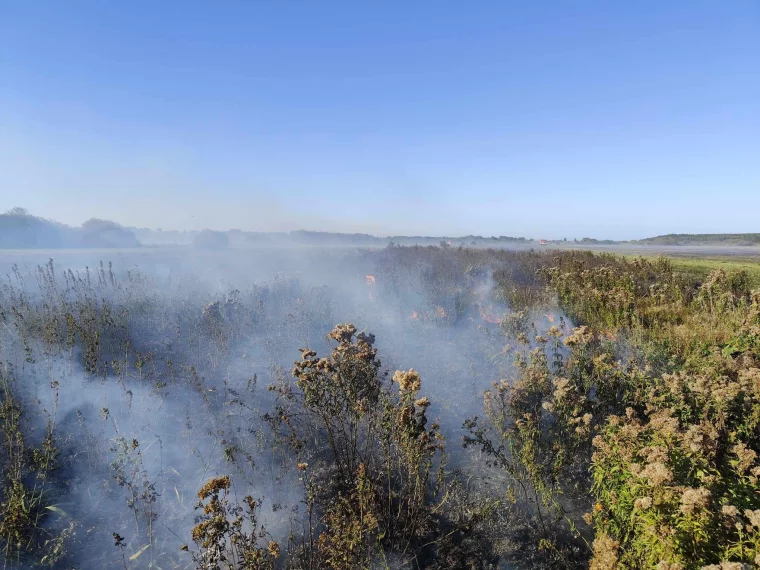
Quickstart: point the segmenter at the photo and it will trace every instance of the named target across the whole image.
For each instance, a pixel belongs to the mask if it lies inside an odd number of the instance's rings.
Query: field
[[[586,250],[604,253],[611,253],[624,255],[630,258],[641,257],[650,261],[655,260],[660,254],[668,257],[676,271],[684,273],[687,277],[697,282],[702,282],[713,270],[722,269],[726,271],[746,271],[752,287],[756,288],[760,287],[760,248],[747,246],[727,246],[723,245],[705,246],[630,246],[616,245],[603,247],[590,247]]]
[[[629,250],[593,252],[550,247],[540,251],[449,247],[389,247],[370,250],[351,248],[263,248],[204,253],[185,248],[85,251],[0,251],[0,546],[4,568],[184,568],[188,569],[511,568],[748,568],[760,563],[760,266],[753,257],[643,257]]]
[[[720,258],[689,258],[685,259],[673,259],[673,266],[676,270],[684,273],[692,278],[696,281],[702,281],[713,271],[719,269],[730,272],[743,271],[747,273],[750,284],[753,288],[760,288],[760,261],[750,259],[740,260]]]

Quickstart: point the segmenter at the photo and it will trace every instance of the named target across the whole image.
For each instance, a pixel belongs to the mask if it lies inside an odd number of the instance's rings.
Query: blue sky
[[[0,0],[0,211],[22,205],[33,213],[75,225],[95,216],[130,225],[170,228],[364,231],[377,234],[497,235],[633,238],[672,232],[760,232],[760,4],[755,0],[710,1],[405,2],[237,2]]]

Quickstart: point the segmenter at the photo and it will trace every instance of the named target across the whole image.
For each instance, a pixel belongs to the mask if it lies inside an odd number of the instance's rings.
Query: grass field
[[[743,270],[747,272],[751,288],[756,288],[760,287],[760,261],[752,258],[746,258],[738,259],[731,257],[712,256],[708,257],[669,257],[675,270],[689,276],[695,280],[700,282],[704,280],[711,271],[722,268],[726,271],[736,271]],[[642,256],[649,260],[656,259],[656,256]]]
[[[722,268],[727,271],[734,271],[743,270],[747,272],[751,286],[754,288],[760,287],[760,263],[753,261],[745,261],[729,260],[717,258],[709,258],[679,259],[675,258],[673,262],[674,269],[692,276],[697,280],[703,280],[711,271]]]

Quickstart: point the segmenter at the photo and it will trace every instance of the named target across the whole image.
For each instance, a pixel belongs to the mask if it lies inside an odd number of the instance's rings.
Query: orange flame
[[[545,314],[546,318],[548,319],[550,323],[554,323],[555,321],[555,319],[553,315],[549,314]]]
[[[490,312],[492,308],[490,307],[485,311],[479,303],[478,305],[480,315],[482,320],[494,324],[498,324],[502,321]]]
[[[366,284],[371,286],[376,284],[376,280],[375,276],[371,275],[367,275],[365,276]]]
[[[418,312],[416,311],[412,311],[410,318],[412,320],[418,320],[419,318]]]
[[[438,315],[442,318],[445,318],[446,316],[446,312],[444,308],[442,307],[437,307],[437,311]]]

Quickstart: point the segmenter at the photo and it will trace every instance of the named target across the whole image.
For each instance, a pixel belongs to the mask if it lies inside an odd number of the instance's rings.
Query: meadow
[[[518,251],[467,248],[393,246],[380,249],[304,248],[192,252],[182,249],[0,254],[0,550],[4,568],[313,569],[386,568],[577,568],[742,569],[760,565],[760,284],[754,260],[675,259],[568,250]]]
[[[721,269],[730,272],[746,272],[751,288],[760,288],[760,262],[756,259],[750,258],[728,259],[720,257],[709,257],[705,258],[694,258],[672,259],[674,270],[687,274],[695,280],[700,282],[705,280],[709,275],[713,271]]]

